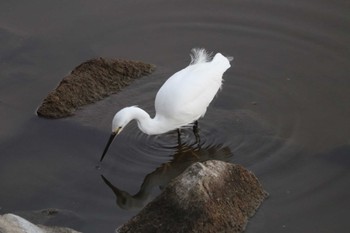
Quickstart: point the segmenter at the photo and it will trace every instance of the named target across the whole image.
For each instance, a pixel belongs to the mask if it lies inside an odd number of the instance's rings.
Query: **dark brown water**
[[[0,213],[55,208],[72,211],[76,217],[56,220],[52,224],[67,225],[84,232],[110,232],[136,214],[137,210],[125,210],[116,205],[115,196],[110,186],[120,191],[131,206],[141,206],[158,193],[168,180],[182,170],[192,161],[216,158],[241,164],[254,172],[271,195],[247,226],[247,233],[264,232],[348,232],[350,226],[348,214],[350,207],[350,44],[350,3],[342,0],[278,1],[267,0],[263,1],[205,1],[1,1],[0,7]],[[109,153],[100,167],[95,168],[110,132],[110,122],[116,110],[129,105],[138,105],[153,114],[154,95],[166,78],[189,63],[188,53],[192,47],[204,47],[212,51],[234,56],[233,66],[225,74],[224,87],[200,123],[201,147],[199,151],[191,131],[184,131],[182,139],[184,145],[179,149],[175,134],[148,137],[140,132],[135,124],[130,125],[111,146]],[[38,118],[34,113],[41,101],[72,68],[86,60],[98,56],[134,59],[156,64],[158,68],[153,75],[137,81],[120,93],[97,104],[86,107],[71,119],[49,120]]]

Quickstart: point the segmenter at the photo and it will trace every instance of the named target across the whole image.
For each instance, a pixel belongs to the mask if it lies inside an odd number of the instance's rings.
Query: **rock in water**
[[[3,233],[81,233],[79,232],[69,228],[59,227],[51,227],[40,225],[36,225],[30,222],[25,219],[13,214],[7,214],[3,215],[0,215],[0,232]]]
[[[152,73],[155,69],[154,65],[136,61],[114,59],[96,58],[83,63],[77,67],[66,77],[62,80],[55,90],[52,91],[44,100],[40,107],[38,108],[37,113],[40,116],[48,118],[60,118],[70,116],[79,107],[84,105],[93,103],[119,91],[121,89],[129,84],[135,79]]]
[[[118,233],[144,233],[149,232],[158,233],[175,233],[179,232],[186,233],[197,233],[204,232],[209,233],[228,232],[232,233],[243,232],[247,223],[249,217],[253,216],[256,210],[268,195],[263,189],[255,175],[241,166],[215,160],[211,160],[202,163],[198,162],[194,164],[183,173],[171,182],[160,196],[150,203],[138,214],[117,230]]]

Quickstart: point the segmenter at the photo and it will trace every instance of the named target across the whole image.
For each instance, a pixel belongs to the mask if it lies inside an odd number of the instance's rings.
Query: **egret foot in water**
[[[196,143],[198,147],[196,148],[201,149],[201,142],[200,138],[198,125],[198,121],[195,121],[193,124],[193,125],[192,129],[196,140],[195,143]],[[177,132],[178,146],[181,147],[182,147],[181,133],[181,129],[179,128],[178,127]]]

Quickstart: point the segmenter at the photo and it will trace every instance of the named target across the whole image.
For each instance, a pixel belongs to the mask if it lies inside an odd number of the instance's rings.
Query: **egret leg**
[[[193,127],[193,132],[195,136],[196,140],[196,144],[197,142],[199,147],[200,147],[200,138],[198,130],[198,121],[195,121]]]
[[[181,146],[182,145],[181,140],[181,133],[180,128],[177,129],[178,137],[178,145]]]
[[[196,120],[193,124],[193,130],[194,134],[198,133],[198,120]]]

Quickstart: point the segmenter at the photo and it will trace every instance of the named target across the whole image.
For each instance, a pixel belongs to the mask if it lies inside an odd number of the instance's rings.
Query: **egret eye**
[[[122,131],[122,127],[121,126],[117,128],[114,132],[117,134],[118,134]]]

